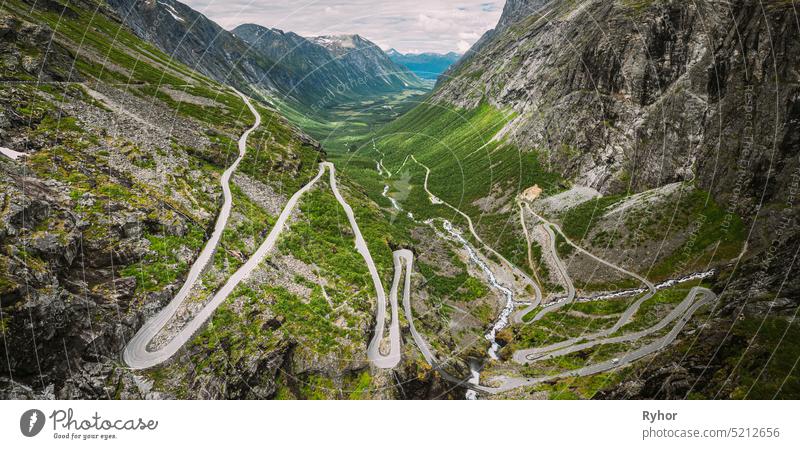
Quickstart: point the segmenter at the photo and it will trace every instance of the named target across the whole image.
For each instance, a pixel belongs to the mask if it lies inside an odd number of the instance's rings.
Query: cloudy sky
[[[499,19],[505,0],[490,1],[486,0],[182,0],[187,4],[201,12],[228,30],[240,24],[252,23],[293,32],[306,36],[333,34],[359,34],[386,49],[393,47],[402,52],[422,52],[427,51],[442,52],[455,51],[463,53],[486,31],[494,27]]]

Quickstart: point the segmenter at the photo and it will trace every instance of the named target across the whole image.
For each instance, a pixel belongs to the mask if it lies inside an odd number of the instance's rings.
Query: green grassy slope
[[[34,62],[31,70],[14,58],[3,60],[0,85],[0,110],[15,119],[4,126],[4,144],[30,153],[23,165],[0,160],[0,192],[6,205],[18,201],[17,184],[22,173],[28,186],[40,182],[55,186],[47,200],[53,212],[33,229],[23,229],[17,237],[4,238],[0,253],[0,291],[12,293],[25,283],[18,266],[37,277],[28,282],[28,297],[55,292],[68,298],[97,301],[103,307],[92,307],[92,333],[100,342],[113,341],[92,353],[92,361],[108,362],[107,381],[111,392],[119,386],[119,346],[136,329],[114,330],[121,318],[134,327],[142,309],[170,295],[169,287],[179,283],[205,241],[219,207],[219,176],[238,154],[236,140],[255,120],[243,101],[230,88],[198,74],[142,40],[118,22],[103,2],[58,3],[11,0],[0,3],[0,14],[9,26],[2,51],[12,49]],[[239,171],[277,191],[291,193],[315,174],[322,153],[276,110],[257,104],[263,123],[248,139],[248,153]],[[78,371],[88,353],[82,344],[66,344],[88,330],[68,313],[44,310],[37,331],[48,325],[56,329],[50,334],[36,334],[44,382],[54,383],[57,393],[64,384],[64,357]],[[224,273],[231,272],[253,248],[243,243],[247,238],[257,242],[271,223],[271,215],[234,185],[234,215],[241,218],[223,234],[221,249],[215,255],[215,268]],[[9,341],[27,341],[25,301],[7,307],[4,300],[2,332]],[[31,240],[52,238],[77,254],[71,266],[64,267],[40,252],[25,250]],[[26,351],[14,351],[14,378],[25,383]],[[226,323],[224,315],[216,329],[235,333],[244,329],[240,323]],[[130,219],[135,231],[123,232],[119,224]],[[101,392],[85,392],[86,397],[107,397]],[[206,289],[212,289],[218,279],[207,281]],[[106,99],[98,100],[95,92],[102,92]],[[117,125],[114,113],[124,119]]]
[[[62,145],[40,149],[33,158],[31,167],[39,177],[61,180],[71,187],[74,199],[92,193],[111,202],[120,201],[161,214],[164,204],[189,217],[197,216],[196,212],[175,202],[170,195],[176,191],[197,190],[190,175],[173,177],[174,186],[162,192],[134,180],[132,187],[126,180],[112,179],[99,183],[82,173],[108,171],[107,161],[81,150],[93,145],[106,144],[82,127],[79,118],[65,116],[59,109],[71,101],[93,102],[81,85],[112,85],[145,100],[162,103],[178,116],[194,120],[203,126],[212,143],[210,147],[188,146],[173,142],[174,147],[163,151],[184,151],[191,156],[189,169],[199,170],[211,178],[217,177],[237,154],[236,137],[253,122],[252,115],[240,98],[228,88],[172,60],[158,49],[140,39],[111,16],[103,4],[79,6],[69,5],[62,12],[60,7],[34,7],[17,0],[3,2],[1,12],[31,23],[46,24],[53,30],[53,43],[66,48],[75,63],[59,68],[64,80],[86,80],[79,83],[53,85],[19,84],[5,85],[2,89],[15,89],[25,97],[18,112],[31,123],[31,132]],[[241,170],[269,184],[278,178],[290,188],[295,188],[315,171],[319,153],[297,138],[297,132],[274,110],[259,107],[264,125],[251,136],[248,155],[241,165]],[[119,269],[122,275],[137,275],[142,292],[159,290],[189,267],[173,259],[176,249],[185,246],[196,251],[202,243],[203,223],[199,223],[184,236],[147,236],[156,250],[152,260]],[[86,235],[98,239],[108,238],[108,230],[102,225],[108,206],[107,201],[98,201],[90,209],[82,210],[91,226]],[[172,89],[208,101],[208,106],[174,99],[165,89]],[[300,158],[296,166],[277,166],[267,162],[276,159]],[[27,81],[33,79],[29,74],[18,72],[6,75],[13,79]],[[212,214],[216,209],[210,197],[202,205]],[[64,161],[55,166],[49,162],[55,157]],[[256,151],[267,143],[271,146],[268,151]],[[42,49],[30,49],[42,57]],[[142,160],[152,161],[146,154]],[[154,164],[142,167],[155,169]]]
[[[514,117],[513,113],[498,110],[485,103],[471,111],[425,102],[362,140],[357,149],[348,153],[331,155],[347,174],[363,185],[368,195],[379,204],[391,207],[390,203],[380,195],[384,184],[376,169],[376,161],[383,160],[383,164],[393,175],[389,182],[392,187],[390,194],[398,198],[402,197],[402,206],[413,213],[417,219],[444,217],[464,226],[463,219],[445,206],[431,204],[423,189],[425,169],[408,158],[412,155],[421,163],[430,168],[429,188],[437,196],[470,215],[483,239],[520,267],[525,265],[524,237],[516,217],[515,196],[536,183],[549,195],[563,189],[563,181],[559,176],[544,169],[540,163],[538,150],[524,151],[502,139],[492,139]],[[475,202],[488,197],[483,205]]]

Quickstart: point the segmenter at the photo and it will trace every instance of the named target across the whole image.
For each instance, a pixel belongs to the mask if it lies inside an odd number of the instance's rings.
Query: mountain
[[[251,92],[289,92],[292,76],[286,70],[284,66],[278,65],[274,61],[250,51],[249,46],[205,16],[179,2],[171,0],[108,0],[109,6],[115,10],[123,21],[129,27],[142,39],[153,44],[171,57],[204,74],[220,82],[230,84]]]
[[[549,4],[556,3],[552,0],[506,0],[503,11],[498,23],[493,31],[499,32],[503,32],[509,28],[513,24],[528,18],[533,14],[541,10]]]
[[[120,17],[105,5],[79,1],[68,2],[11,0],[0,5],[0,58],[2,62],[0,89],[0,143],[25,155],[12,159],[0,154],[0,298],[0,329],[3,341],[0,369],[0,398],[140,398],[161,396],[139,382],[139,376],[119,368],[120,353],[131,336],[170,299],[213,228],[222,203],[221,174],[239,155],[236,140],[256,119],[241,97],[229,88],[174,60],[121,24]],[[247,152],[231,182],[234,221],[222,240],[225,247],[205,272],[207,283],[219,268],[241,265],[241,257],[253,253],[258,233],[267,224],[271,201],[281,201],[281,189],[294,189],[316,172],[316,163],[324,157],[317,144],[286,121],[275,109],[253,102],[264,123],[247,139]],[[249,390],[245,385],[272,369],[267,361],[286,354],[287,344],[276,344],[245,370],[238,369],[235,383],[207,374],[185,382],[200,382],[213,391]],[[259,147],[269,145],[269,156],[259,155]]]
[[[394,49],[390,49],[387,54],[392,61],[399,65],[406,67],[413,72],[420,78],[430,80],[435,80],[453,64],[458,61],[461,56],[453,51],[445,54],[431,53],[421,53],[417,54],[413,53],[405,54],[400,53]]]
[[[327,49],[335,59],[342,61],[344,65],[355,69],[364,76],[372,73],[372,78],[379,80],[386,85],[400,84],[407,88],[409,84],[418,84],[418,79],[409,70],[393,63],[383,51],[375,44],[357,35],[342,35],[338,36],[319,36],[311,38],[311,41]]]
[[[797,71],[800,33],[790,2],[736,2],[509,0],[498,25],[442,76],[430,96],[383,95],[414,79],[369,42],[355,35],[310,37],[252,26],[231,34],[185,6],[171,1],[5,0],[0,11],[0,399],[124,399],[665,398],[800,398],[800,345],[797,193],[800,189],[800,75]],[[291,111],[297,123],[323,120],[301,116],[317,107],[332,110],[326,124],[340,145],[325,148],[289,122],[283,100],[303,107]],[[368,76],[357,95],[335,89],[343,77]],[[381,340],[382,295],[395,317]]]
[[[339,100],[346,98],[355,98],[389,92],[399,92],[409,88],[417,88],[421,86],[420,80],[405,68],[394,64],[380,48],[373,43],[357,35],[304,38],[294,33],[268,28],[253,24],[243,24],[233,30],[234,35],[246,42],[250,47],[251,51],[264,56],[296,71],[297,75],[293,82],[293,88],[296,92],[325,91],[316,99],[318,103],[333,94]]]
[[[220,82],[230,84],[244,91],[277,99],[307,108],[320,104],[348,100],[370,93],[392,91],[401,91],[407,87],[419,86],[420,82],[413,74],[393,64],[377,46],[357,36],[346,37],[352,47],[339,46],[337,51],[291,33],[269,29],[256,25],[241,25],[232,32],[225,30],[202,14],[175,0],[109,0],[109,4],[140,37],[154,44],[169,55]]]
[[[727,42],[730,21],[701,30],[697,21],[702,13],[721,14],[713,5],[683,8],[675,2],[639,7],[583,2],[577,7],[561,1],[508,1],[496,35],[479,52],[468,55],[449,81],[439,88],[433,97],[461,107],[476,107],[482,100],[499,108],[510,107],[520,116],[501,131],[503,135],[528,148],[566,145],[577,150],[571,154],[555,154],[566,176],[577,176],[578,181],[602,190],[613,191],[625,187],[626,173],[635,173],[634,190],[696,176],[711,188],[712,171],[702,170],[711,155],[707,149],[717,147],[716,139],[721,136],[727,145],[735,148],[738,133],[727,132],[741,122],[720,123],[718,114],[738,110],[744,88],[767,89],[764,78],[745,79],[744,64],[755,64],[755,60],[737,61],[735,49]],[[736,13],[755,27],[766,27],[775,22],[783,26],[785,9],[776,7],[770,11],[769,22],[753,19],[751,3],[737,3]],[[777,64],[778,77],[790,72],[787,62],[794,46],[782,35],[779,42],[787,44],[768,57]],[[791,109],[791,90],[781,91],[780,110],[759,115],[762,125],[775,122]],[[598,37],[585,22],[591,13],[602,14],[601,29],[615,29]],[[576,36],[569,44],[549,41],[559,35]],[[732,177],[736,170],[734,161],[727,161],[725,177]],[[707,38],[726,46],[718,49],[698,41]],[[549,114],[546,122],[531,117],[533,112]],[[532,15],[519,15],[526,7],[539,12]],[[671,140],[669,152],[660,146],[667,137]],[[667,129],[661,125],[666,118],[671,123]],[[713,183],[723,195],[723,184]],[[567,53],[566,44],[576,48]],[[643,166],[654,170],[633,170]],[[755,55],[755,46],[747,55]]]
[[[516,203],[523,191],[555,207],[541,207],[581,246],[631,270],[661,280],[714,267],[716,274],[710,284],[722,300],[707,321],[692,327],[699,338],[687,337],[646,364],[636,365],[624,372],[585,380],[612,383],[597,397],[745,397],[752,387],[755,397],[798,393],[781,391],[782,367],[800,354],[781,342],[781,332],[800,333],[788,318],[797,308],[800,289],[797,265],[793,263],[798,233],[796,227],[778,224],[799,219],[794,197],[797,183],[800,107],[800,76],[795,68],[800,49],[798,29],[790,3],[776,1],[766,6],[754,1],[717,2],[540,1],[510,0],[498,24],[441,78],[429,100],[379,131],[365,144],[386,167],[398,167],[411,155],[431,169],[429,182],[437,196],[471,215],[479,232],[521,267],[530,259]],[[602,219],[633,196],[650,199],[652,206],[632,208],[615,222]],[[563,244],[566,265],[586,273],[599,269]],[[771,361],[759,383],[750,373],[760,369],[778,344],[785,353]],[[525,328],[513,327],[509,337],[512,347],[531,335]],[[776,332],[758,333],[759,323],[768,323]],[[507,374],[501,368],[482,375]],[[652,208],[671,211],[671,218]],[[587,275],[586,284],[600,282]]]
[[[186,291],[173,317],[150,344],[155,348],[172,339],[232,276],[252,259],[277,226],[283,209],[298,190],[316,177],[327,153],[268,103],[241,96],[217,77],[272,94],[282,80],[258,81],[266,56],[248,60],[243,42],[176,3],[160,3],[169,25],[197,21],[198,27],[181,38],[166,26],[163,30],[174,42],[153,31],[161,25],[148,22],[159,14],[134,8],[127,20],[108,5],[86,0],[7,0],[0,7],[0,233],[0,399],[90,399],[463,398],[465,390],[442,379],[422,356],[409,346],[402,365],[391,371],[374,369],[367,355],[378,302],[368,269],[339,201],[346,201],[365,238],[381,279],[391,279],[396,248],[437,248],[424,260],[457,278],[414,279],[415,307],[424,308],[427,297],[446,302],[444,285],[470,282],[453,304],[477,306],[479,313],[458,316],[458,328],[443,327],[440,313],[421,313],[415,324],[438,349],[459,354],[483,353],[488,343],[481,337],[499,306],[456,254],[426,227],[414,230],[391,224],[388,213],[370,200],[361,187],[339,173],[335,198],[327,175],[300,196],[272,250],[167,361],[149,369],[132,369],[123,354],[135,335]],[[368,41],[350,37],[321,39],[309,45],[323,57],[345,58],[364,71],[381,56]],[[470,370],[464,358],[442,362],[464,378]],[[158,46],[172,48],[193,64],[187,66]],[[393,81],[387,64],[379,79]],[[225,46],[204,46],[215,37]]]

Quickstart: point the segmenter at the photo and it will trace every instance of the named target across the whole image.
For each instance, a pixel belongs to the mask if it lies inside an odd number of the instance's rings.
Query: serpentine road
[[[398,364],[401,358],[400,335],[397,299],[397,291],[400,272],[404,261],[406,265],[406,279],[404,297],[406,310],[410,312],[410,277],[413,255],[407,250],[395,251],[395,282],[390,293],[392,316],[389,332],[389,350],[387,354],[381,353],[380,347],[383,340],[386,317],[386,295],[374,261],[357,223],[353,210],[339,191],[333,163],[320,162],[318,174],[290,198],[264,241],[255,252],[226,282],[212,298],[172,339],[159,349],[151,350],[148,347],[156,336],[174,316],[211,259],[229,218],[232,207],[232,197],[229,184],[231,176],[245,155],[248,136],[261,124],[260,116],[247,97],[237,91],[256,118],[255,124],[242,135],[239,141],[239,157],[223,174],[221,181],[224,197],[224,203],[216,222],[214,232],[193,264],[181,289],[165,308],[145,323],[123,350],[123,361],[133,369],[146,369],[164,362],[174,355],[204,324],[242,281],[249,277],[275,245],[288,220],[302,195],[312,188],[328,168],[330,186],[337,200],[344,210],[355,236],[355,247],[366,263],[377,295],[377,306],[375,332],[367,350],[368,359],[378,368],[392,368]],[[433,361],[433,356],[414,327],[412,333],[426,360]]]
[[[130,367],[139,369],[153,366],[164,361],[177,351],[202,323],[196,323],[197,319],[192,322],[166,346],[158,351],[150,352],[146,349],[148,344],[173,316],[184,301],[212,258],[218,244],[229,219],[232,207],[232,196],[230,186],[230,179],[246,153],[247,138],[261,123],[261,116],[245,95],[234,89],[237,94],[241,97],[255,118],[255,124],[243,133],[238,142],[239,156],[223,174],[220,181],[223,191],[224,201],[218,217],[215,224],[214,231],[191,268],[183,285],[176,295],[164,309],[148,321],[137,333],[127,345],[123,354],[123,359]],[[199,315],[207,314],[203,322],[211,315],[206,306]]]
[[[452,383],[457,384],[478,392],[489,393],[484,387],[471,383],[469,379],[459,378],[450,374],[442,368],[425,340],[417,330],[414,323],[413,316],[410,300],[411,276],[414,257],[412,251],[403,249],[393,252],[394,262],[394,279],[391,291],[391,296],[395,302],[402,270],[405,274],[403,288],[403,302],[404,312],[409,325],[409,330],[416,345],[420,351],[427,363],[437,370],[444,379]]]
[[[546,360],[555,357],[591,348],[597,345],[635,341],[661,330],[692,307],[698,294],[713,295],[711,291],[701,287],[693,287],[684,299],[662,319],[656,324],[644,330],[607,338],[600,338],[611,334],[620,328],[616,326],[600,333],[583,337],[589,341],[554,350],[553,347],[543,347],[531,350],[524,350],[514,353],[514,360],[521,364],[533,360]],[[625,315],[630,316],[626,311]]]
[[[510,378],[502,375],[494,379],[501,382],[501,387],[483,387],[488,393],[496,393],[566,377],[574,377],[590,375],[624,366],[662,349],[672,343],[696,310],[703,306],[716,300],[717,296],[710,290],[700,287],[693,287],[683,301],[656,324],[644,330],[616,336],[608,337],[625,325],[638,310],[641,304],[655,294],[656,286],[645,278],[598,257],[572,242],[557,225],[548,221],[534,212],[526,202],[526,209],[543,223],[548,232],[550,250],[559,270],[567,281],[569,287],[573,284],[556,250],[554,230],[560,234],[570,246],[598,262],[637,279],[646,286],[647,292],[624,311],[614,325],[594,333],[564,340],[547,346],[518,350],[513,355],[513,360],[521,364],[548,359],[588,349],[598,345],[636,341],[661,330],[680,316],[680,320],[667,334],[651,343],[627,353],[621,357],[586,366],[578,369],[536,378]],[[568,289],[568,296],[557,303],[542,309],[529,323],[538,321],[549,313],[575,300],[574,287]],[[515,316],[516,322],[524,322],[521,318],[536,306],[518,312]],[[696,300],[699,295],[702,299]]]
[[[566,236],[557,224],[550,222],[533,211],[527,201],[523,206],[541,222],[549,237],[549,248],[556,266],[565,282],[568,294],[557,302],[542,309],[529,323],[536,322],[549,313],[575,301],[576,295],[574,284],[563,262],[557,254],[555,232],[559,233],[567,243],[581,253],[604,265],[640,281],[646,288],[646,293],[625,310],[613,326],[595,333],[569,339],[543,347],[519,350],[514,353],[513,360],[518,363],[524,364],[534,360],[542,360],[583,350],[602,344],[636,341],[661,330],[680,316],[680,320],[667,334],[651,343],[627,353],[619,359],[614,359],[590,365],[574,370],[538,378],[508,378],[501,376],[502,385],[498,387],[488,387],[480,385],[469,386],[473,390],[485,393],[497,393],[524,386],[533,385],[550,380],[572,376],[585,376],[617,368],[635,361],[655,352],[672,343],[696,310],[717,299],[716,295],[706,288],[694,287],[680,304],[655,325],[647,329],[627,334],[610,337],[631,319],[643,302],[651,298],[657,290],[655,285],[647,279],[637,274],[605,260],[579,246]],[[513,320],[519,323],[524,323],[523,317],[542,303],[541,292],[537,284],[485,243],[476,233],[470,217],[458,209],[435,196],[429,189],[428,184],[431,169],[417,161],[412,154],[411,159],[426,170],[424,188],[432,203],[445,205],[467,219],[470,231],[475,239],[514,270],[522,274],[536,289],[536,298],[529,306],[515,314]],[[520,203],[520,211],[523,229],[527,233],[522,206]],[[703,297],[697,301],[698,295]]]
[[[694,287],[682,304],[693,302],[691,306],[686,309],[677,323],[667,334],[644,346],[627,353],[619,358],[588,365],[581,368],[552,375],[532,378],[522,378],[499,376],[493,379],[501,383],[500,387],[481,387],[486,393],[494,394],[522,387],[529,387],[545,382],[567,377],[574,377],[587,376],[614,369],[627,365],[658,351],[671,344],[692,316],[699,308],[716,300],[717,296],[708,289],[700,287]],[[635,340],[646,336],[655,331],[654,327],[664,328],[667,317],[662,322],[650,329],[632,334],[630,339],[625,341]],[[612,338],[595,344],[614,342]],[[702,295],[702,299],[695,302],[695,297]]]
[[[568,293],[567,297],[545,307],[530,321],[524,321],[523,317],[539,305],[535,302],[523,310],[515,314],[514,318],[517,323],[529,323],[537,321],[544,317],[548,313],[561,308],[575,300],[575,292],[574,285],[567,271],[556,250],[554,230],[558,232],[564,239],[567,244],[571,246],[579,252],[589,257],[598,262],[637,280],[646,286],[648,293],[638,300],[634,305],[631,315],[638,309],[639,305],[654,295],[656,291],[655,285],[645,278],[635,273],[618,266],[599,257],[574,243],[571,239],[565,235],[558,225],[547,220],[534,212],[528,203],[524,205],[532,215],[542,222],[548,233],[549,239],[549,249],[557,267],[566,281],[568,288]]]
[[[290,198],[264,241],[246,263],[235,272],[205,306],[167,343],[159,349],[151,350],[148,347],[155,337],[173,317],[212,258],[231,213],[232,197],[229,183],[232,175],[245,155],[248,136],[261,124],[260,116],[247,97],[237,91],[255,117],[255,124],[239,138],[239,156],[221,177],[224,198],[224,202],[216,222],[214,232],[193,264],[181,289],[168,305],[146,323],[129,342],[123,352],[123,359],[132,369],[146,369],[164,362],[174,355],[200,328],[243,280],[250,276],[276,244],[278,238],[301,196],[313,187],[328,168],[330,175],[330,185],[337,200],[344,209],[355,236],[355,247],[367,264],[378,298],[375,334],[368,348],[368,357],[378,368],[393,368],[400,360],[400,338],[396,284],[390,297],[392,304],[392,320],[389,332],[390,349],[387,355],[381,354],[380,345],[383,339],[386,309],[386,297],[377,269],[356,221],[353,210],[339,192],[333,164],[326,162],[321,163],[317,175]],[[396,254],[396,262],[401,259],[410,260],[407,253]],[[415,340],[422,340],[415,332]],[[399,263],[394,269],[399,270]],[[409,294],[407,287],[404,293]]]
[[[556,237],[551,227],[546,224],[542,226],[548,234],[549,249],[558,270],[567,287],[567,295],[540,311],[531,322],[539,320],[547,313],[573,301],[576,295],[574,284],[563,262],[558,255],[556,249]],[[514,314],[513,321],[517,323],[525,323],[524,316],[535,309],[540,305],[541,301],[533,301],[530,305]],[[522,223],[525,223],[522,206],[520,203],[520,212]],[[527,234],[527,228],[522,228],[526,235],[526,241],[531,242]],[[528,243],[529,253],[532,244]]]
[[[428,195],[432,204],[439,204],[444,205],[463,217],[467,221],[469,230],[472,235],[476,240],[480,244],[500,260],[518,276],[526,280],[528,284],[534,289],[535,295],[534,303],[541,303],[542,295],[539,285],[520,269],[509,261],[502,255],[484,242],[475,230],[471,217],[459,209],[433,194],[429,189],[428,184],[431,171],[429,167],[421,163],[412,155],[409,157],[417,164],[426,170],[426,174],[424,180],[423,188]]]
[[[554,230],[563,236],[568,244],[597,261],[638,279],[647,286],[648,292],[625,311],[614,326],[594,334],[566,340],[546,347],[520,350],[514,354],[514,360],[519,363],[555,357],[601,344],[635,341],[660,330],[679,317],[678,322],[666,335],[617,359],[593,364],[574,370],[538,378],[509,378],[503,376],[491,379],[502,383],[497,388],[467,383],[468,379],[457,378],[442,370],[425,340],[415,328],[410,300],[411,279],[414,257],[410,250],[402,249],[393,252],[394,276],[389,295],[391,306],[391,322],[389,326],[388,349],[384,354],[381,349],[385,334],[386,316],[386,293],[369,249],[356,221],[354,212],[339,191],[333,163],[320,162],[318,172],[314,178],[291,196],[265,239],[256,251],[226,282],[205,306],[169,341],[160,348],[152,350],[148,347],[156,336],[173,317],[212,258],[231,213],[232,197],[229,183],[232,175],[245,155],[248,136],[261,124],[260,116],[247,97],[237,91],[255,117],[255,124],[239,138],[239,156],[221,177],[224,201],[213,232],[191,269],[182,287],[168,305],[143,325],[124,349],[123,359],[132,369],[146,369],[164,362],[173,356],[205,323],[243,280],[248,278],[273,248],[301,197],[321,179],[327,169],[329,173],[329,183],[335,197],[344,210],[354,234],[354,246],[366,263],[377,295],[377,306],[374,333],[367,349],[367,357],[377,368],[393,369],[401,359],[398,295],[402,278],[404,312],[414,341],[427,362],[441,373],[445,379],[481,393],[496,393],[564,377],[589,375],[617,368],[653,353],[672,343],[696,310],[717,298],[709,289],[695,287],[679,305],[657,324],[645,330],[613,337],[608,337],[628,321],[638,309],[639,305],[655,293],[655,287],[645,278],[607,262],[579,247],[566,237],[558,226],[536,215],[526,203],[529,211],[542,221],[550,239],[549,249],[568,286],[566,299],[541,311],[531,322],[537,321],[546,313],[575,300],[575,291],[566,269],[556,253]],[[524,278],[536,289],[536,305],[541,304],[541,292],[538,285],[524,273],[487,245],[477,236],[469,216],[438,198],[428,190],[429,169],[411,156],[414,161],[426,169],[425,189],[433,203],[446,205],[464,217],[468,222],[470,231],[477,241],[498,257],[513,271]]]
[[[319,167],[319,172],[311,181],[296,192],[289,200],[265,240],[253,255],[228,279],[224,285],[200,311],[163,347],[152,351],[148,349],[148,345],[172,317],[177,309],[186,297],[186,293],[175,297],[160,313],[146,323],[128,344],[124,352],[124,360],[133,369],[145,369],[164,362],[174,355],[212,315],[242,281],[249,277],[272,249],[301,196],[313,187],[328,168],[330,177],[330,185],[337,200],[343,208],[355,235],[355,247],[367,264],[378,298],[378,304],[374,337],[370,343],[367,352],[369,360],[378,368],[392,368],[399,363],[401,356],[396,282],[390,295],[392,307],[392,319],[389,332],[390,350],[385,355],[380,352],[380,344],[383,340],[386,310],[386,298],[382,283],[375,264],[355,219],[354,212],[338,190],[334,165],[328,162],[322,162]],[[396,272],[396,281],[401,266],[397,262],[403,259],[411,261],[407,253],[402,251],[395,252]],[[193,267],[201,271],[205,263],[199,258]],[[216,243],[211,247],[211,239],[207,246],[212,254]],[[415,330],[415,340],[422,340]],[[409,296],[409,289],[405,288],[405,296]],[[188,284],[186,292],[190,290],[192,284]],[[410,277],[406,283],[410,286]]]

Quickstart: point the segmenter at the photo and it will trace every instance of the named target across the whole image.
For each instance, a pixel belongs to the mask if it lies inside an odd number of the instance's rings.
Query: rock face
[[[445,107],[473,109],[484,103],[517,113],[494,137],[514,144],[522,151],[535,151],[565,178],[605,194],[641,192],[685,180],[710,193],[728,216],[741,216],[750,231],[744,255],[723,268],[715,287],[724,304],[703,326],[702,344],[677,344],[682,350],[667,351],[631,376],[639,379],[609,387],[602,397],[681,398],[690,393],[718,397],[736,394],[736,382],[748,374],[721,372],[734,368],[728,362],[745,356],[748,339],[765,338],[744,327],[767,317],[781,323],[800,305],[800,269],[794,264],[800,215],[796,196],[800,182],[800,74],[796,68],[800,50],[800,32],[791,3],[738,0],[730,3],[665,1],[653,2],[604,1],[509,0],[496,29],[487,32],[463,58],[440,78],[431,100]],[[768,359],[768,346],[753,351]]]
[[[528,17],[541,9],[549,3],[556,3],[552,0],[507,0],[505,3],[502,15],[495,29],[498,31],[503,31],[513,24]]]
[[[800,51],[800,34],[789,4],[774,4],[764,9],[755,1],[689,4],[678,1],[630,3],[601,1],[508,1],[498,27],[487,35],[441,79],[433,95],[434,101],[470,109],[485,101],[497,107],[514,109],[518,116],[497,134],[527,149],[543,149],[551,163],[565,177],[605,193],[640,191],[679,181],[693,180],[729,211],[756,221],[757,227],[765,231],[779,220],[766,204],[784,205],[786,197],[792,201],[791,184],[800,166],[796,156],[799,149],[800,77],[795,64]],[[771,239],[762,234],[751,236],[750,251],[768,248]],[[797,207],[791,203],[785,219],[796,218]]]
[[[344,36],[350,45],[329,47],[320,44],[340,38],[307,39],[295,34],[250,24],[240,26],[229,32],[190,7],[174,0],[154,1],[109,0],[109,4],[118,12],[122,20],[144,39],[154,44],[178,60],[218,81],[232,85],[245,91],[274,96],[309,107],[321,102],[330,103],[373,93],[401,91],[410,87],[420,87],[422,82],[412,73],[396,65],[374,44],[358,36]]]
[[[789,7],[774,6],[762,12],[758,2],[738,1],[729,6],[711,3],[649,2],[633,8],[625,2],[508,1],[498,28],[478,44],[441,82],[434,98],[457,106],[474,107],[483,99],[498,107],[512,107],[520,116],[502,132],[526,148],[547,148],[567,177],[605,192],[622,190],[630,184],[635,191],[693,178],[723,199],[736,176],[738,158],[751,161],[754,171],[768,163],[774,147],[781,158],[790,154],[792,145],[796,145],[796,134],[790,125],[796,112],[798,73],[792,68],[800,47],[799,34]],[[758,145],[752,152],[745,145],[747,139]],[[745,190],[754,186],[753,177],[745,182]],[[797,165],[791,162],[786,168],[789,172]]]
[[[152,43],[179,61],[200,72],[218,81],[238,86],[257,86],[266,90],[275,90],[289,82],[288,75],[281,66],[276,66],[274,61],[250,52],[246,44],[208,18],[183,4],[172,0],[161,1],[151,0],[140,1],[124,0],[109,0],[109,4],[119,15],[122,21],[144,40]],[[272,69],[271,77],[263,76]]]
[[[31,76],[36,76],[43,81],[62,81],[68,78],[69,74],[64,69],[72,59],[67,49],[63,47],[60,43],[51,41],[53,31],[49,26],[42,24],[24,23],[14,16],[3,14],[0,18],[0,71],[0,79],[14,79],[10,74],[23,72]],[[44,59],[37,49],[49,47],[48,57]],[[77,81],[81,80],[80,76],[72,77]],[[71,11],[68,7],[63,11]],[[0,122],[5,118],[0,117]]]
[[[135,279],[113,276],[111,256],[104,262],[94,258],[100,248],[93,252],[84,243],[82,236],[87,224],[72,212],[66,186],[61,183],[14,175],[2,170],[3,178],[10,181],[3,186],[2,200],[10,206],[1,218],[4,250],[0,252],[0,280],[11,288],[5,288],[0,299],[4,314],[3,331],[6,344],[3,355],[9,364],[0,369],[0,374],[31,385],[37,390],[49,384],[51,393],[63,398],[57,390],[64,385],[58,380],[68,377],[70,368],[79,373],[85,369],[94,371],[93,381],[82,384],[83,397],[106,397],[104,377],[110,368],[101,366],[108,356],[117,352],[124,344],[124,334],[128,334],[141,318],[137,313],[116,315],[121,310],[126,311],[136,285]],[[139,246],[139,257],[147,246]],[[21,397],[9,391],[10,397]]]
[[[346,67],[355,71],[354,75],[360,73],[362,77],[370,75],[382,84],[390,85],[399,83],[407,86],[411,83],[416,83],[417,79],[410,71],[393,63],[389,57],[376,45],[358,35],[342,35],[338,36],[320,36],[311,38],[312,42],[327,49],[334,58],[339,61]]]

